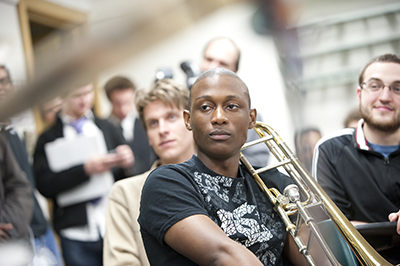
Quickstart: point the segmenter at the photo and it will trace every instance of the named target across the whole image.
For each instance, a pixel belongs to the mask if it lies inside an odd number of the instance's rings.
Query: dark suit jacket
[[[55,173],[50,170],[44,147],[46,143],[54,141],[55,139],[63,137],[63,123],[58,116],[56,123],[39,137],[36,146],[34,154],[34,171],[37,188],[42,195],[53,200],[53,223],[56,231],[66,228],[87,224],[86,206],[86,202],[79,203],[75,205],[64,207],[59,207],[55,198],[58,194],[81,184],[89,179],[89,177],[84,170],[83,164],[75,166],[61,172]],[[126,143],[121,133],[109,122],[95,117],[94,124],[103,132],[106,144],[108,150],[111,150],[122,144]],[[122,168],[115,168],[113,171],[115,181],[128,176]]]
[[[134,175],[137,175],[149,170],[154,162],[157,158],[157,157],[149,143],[147,136],[147,134],[138,118],[136,118],[134,128],[134,137],[132,141],[128,143],[132,149],[135,157],[135,162]]]

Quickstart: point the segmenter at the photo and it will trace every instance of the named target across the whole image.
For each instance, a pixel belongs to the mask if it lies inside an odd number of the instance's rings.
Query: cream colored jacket
[[[106,217],[106,230],[104,240],[103,265],[108,266],[124,265],[137,266],[148,266],[149,264],[145,251],[141,236],[139,223],[137,221],[139,214],[139,210],[141,195],[141,191],[145,181],[152,170],[153,170],[159,165],[159,161],[155,161],[150,170],[142,174],[121,180],[115,183],[110,191]]]

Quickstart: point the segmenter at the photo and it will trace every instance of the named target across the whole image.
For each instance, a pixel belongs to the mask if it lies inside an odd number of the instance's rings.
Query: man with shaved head
[[[206,46],[203,53],[203,58],[200,67],[203,72],[215,68],[224,68],[230,70],[236,74],[239,69],[239,65],[241,53],[238,47],[232,39],[225,37],[218,37],[209,41]],[[252,165],[260,166],[264,166],[268,163],[269,154],[268,150],[262,145],[257,145],[249,148],[243,151],[244,156],[247,158]],[[248,130],[248,138],[246,142],[249,142],[260,138],[254,130]],[[258,114],[256,120],[258,121],[262,121],[262,118],[260,114]]]
[[[301,256],[292,238],[286,238],[285,225],[274,211],[271,203],[255,182],[248,169],[239,163],[241,147],[246,142],[248,130],[254,128],[257,112],[251,106],[248,88],[242,80],[232,71],[221,68],[215,68],[201,74],[191,89],[189,109],[184,111],[184,117],[186,128],[193,133],[197,154],[184,163],[160,166],[151,173],[146,181],[142,193],[139,221],[146,252],[151,265],[282,265],[282,252],[296,265],[306,262]],[[275,169],[259,174],[267,186],[274,187],[281,191],[293,182],[287,177]]]

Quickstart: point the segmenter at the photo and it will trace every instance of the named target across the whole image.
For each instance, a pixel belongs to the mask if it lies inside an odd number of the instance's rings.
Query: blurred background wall
[[[126,18],[129,23],[136,23],[136,29],[145,29],[131,45],[132,53],[127,53],[119,62],[104,66],[94,79],[98,88],[97,113],[104,117],[108,115],[110,107],[102,91],[103,84],[114,75],[124,75],[132,79],[139,89],[150,86],[155,79],[155,73],[160,68],[170,68],[176,80],[186,83],[186,76],[180,67],[181,62],[189,60],[200,62],[203,49],[209,39],[219,36],[231,37],[237,44],[242,53],[239,75],[249,87],[254,106],[261,114],[264,121],[276,129],[293,149],[294,131],[310,126],[319,128],[324,135],[343,127],[343,121],[348,112],[357,106],[355,91],[358,71],[371,57],[386,52],[399,53],[400,25],[400,7],[398,1],[380,0],[331,0],[209,1],[196,1],[182,0],[156,1],[54,0],[50,1],[34,0],[0,0],[0,63],[8,66],[17,85],[22,87],[33,78],[35,70],[42,66],[31,61],[35,53],[46,54],[46,50],[59,46],[64,40],[74,35],[63,33],[81,25],[93,26],[100,32],[118,30],[118,23],[113,23],[114,27],[101,27],[114,20]],[[50,9],[63,15],[70,14],[68,19],[64,18],[64,24],[75,25],[67,27],[60,22],[40,21],[43,25],[60,25],[53,28],[37,26],[39,6],[50,2]],[[33,123],[32,115],[25,115],[25,124]],[[22,10],[28,10],[26,20],[21,20]],[[26,47],[26,38],[31,38],[31,48]],[[40,37],[27,36],[26,29]],[[143,22],[154,23],[155,27],[146,27]],[[47,40],[46,45],[38,46],[43,40]],[[98,58],[93,58],[93,64],[98,64]]]

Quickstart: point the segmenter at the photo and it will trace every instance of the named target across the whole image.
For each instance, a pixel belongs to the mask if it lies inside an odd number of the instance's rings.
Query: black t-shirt
[[[255,254],[264,265],[282,265],[281,255],[286,237],[285,227],[283,223],[266,196],[260,189],[248,171],[243,165],[239,166],[239,177],[233,178],[222,176],[209,169],[194,155],[189,161],[181,164],[161,166],[154,170],[149,176],[144,186],[142,194],[139,222],[141,227],[142,236],[148,257],[151,265],[197,265],[169,247],[163,240],[166,231],[173,225],[184,218],[198,214],[203,214],[209,217],[231,238],[245,246]],[[259,174],[269,188],[273,187],[281,191],[293,181],[275,169]]]

